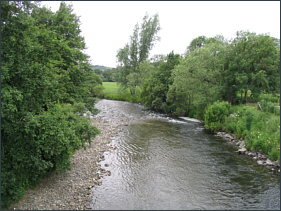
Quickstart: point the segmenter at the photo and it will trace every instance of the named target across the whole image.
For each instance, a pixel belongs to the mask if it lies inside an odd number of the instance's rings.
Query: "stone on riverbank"
[[[242,148],[238,150],[239,154],[245,154],[247,150],[246,148]]]
[[[274,168],[279,169],[277,172],[281,172],[280,171],[280,165],[276,162],[274,162],[267,158],[269,156],[259,152],[255,152],[249,151],[246,149],[245,142],[243,139],[237,140],[234,134],[228,134],[225,132],[217,132],[217,135],[228,141],[229,144],[233,145],[238,147],[238,151],[237,151],[239,154],[248,156],[253,158],[253,160],[256,160],[258,164],[258,165],[262,165],[266,166],[271,167],[273,166]]]

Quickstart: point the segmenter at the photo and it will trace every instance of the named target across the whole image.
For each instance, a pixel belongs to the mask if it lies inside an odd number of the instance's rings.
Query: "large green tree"
[[[179,54],[174,54],[174,52],[171,52],[171,53],[167,55],[167,61],[162,61],[157,68],[149,77],[144,83],[143,88],[141,92],[141,98],[144,104],[145,105],[151,108],[159,111],[163,111],[166,113],[170,112],[170,108],[168,103],[167,102],[167,93],[169,89],[169,87],[173,82],[171,75],[173,70],[175,66],[179,64],[181,58]]]
[[[229,100],[232,102],[237,92],[244,93],[244,102],[247,103],[247,93],[250,89],[252,96],[258,96],[261,92],[272,93],[276,92],[280,89],[279,85],[280,77],[280,45],[278,41],[268,35],[251,33],[247,31],[237,32],[237,36],[232,40],[230,52],[227,63],[226,79],[227,83],[225,88],[227,92]]]
[[[82,51],[85,45],[79,34],[77,18],[66,4],[62,3],[58,12],[54,13],[36,3],[17,1],[3,1],[1,5],[1,205],[4,209],[11,203],[22,197],[24,189],[28,188],[36,183],[49,172],[54,169],[61,170],[70,169],[70,156],[76,150],[84,146],[86,142],[91,142],[91,138],[98,132],[96,128],[90,125],[90,121],[81,115],[88,109],[93,111],[94,97],[102,83],[100,79],[89,66],[88,57]],[[70,102],[72,104],[64,104]]]
[[[205,107],[210,103],[222,98],[223,94],[223,89],[225,82],[224,69],[225,60],[226,62],[227,42],[220,41],[224,39],[217,39],[218,37],[213,38],[215,39],[208,38],[209,41],[202,46],[192,49],[192,51],[188,51],[186,57],[181,61],[179,65],[174,68],[172,75],[173,83],[169,88],[167,95],[167,100],[170,104],[173,112],[179,115],[189,115],[192,109],[197,108],[197,118],[203,118],[203,112]],[[195,42],[192,41],[191,44]]]
[[[43,7],[38,7],[33,10],[31,15],[34,19],[36,25],[41,29],[52,31],[54,39],[50,44],[45,46],[45,51],[47,55],[54,54],[56,62],[55,66],[58,70],[59,76],[58,81],[59,89],[61,90],[60,97],[60,101],[72,103],[76,101],[83,101],[89,97],[89,93],[85,88],[84,80],[88,80],[88,73],[93,71],[88,60],[89,56],[82,52],[86,49],[84,38],[81,36],[80,23],[79,17],[73,13],[73,9],[71,4],[66,4],[65,2],[61,2],[59,10],[54,13],[47,8]],[[97,86],[101,85],[101,80],[97,81],[93,80],[91,86]]]

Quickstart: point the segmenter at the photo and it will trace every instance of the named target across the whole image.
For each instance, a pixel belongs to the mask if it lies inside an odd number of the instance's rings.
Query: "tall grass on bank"
[[[236,138],[244,138],[246,147],[249,151],[250,150],[262,152],[268,155],[271,160],[280,160],[280,113],[272,112],[272,113],[265,111],[258,110],[258,107],[253,107],[242,105],[229,107],[223,106],[226,102],[217,102],[212,105],[208,106],[205,112],[205,124],[207,123],[206,127],[212,129],[216,131],[221,130],[225,130],[226,132],[235,134]],[[215,118],[211,118],[210,112],[211,114],[215,113],[217,117],[223,117],[219,119]],[[230,114],[226,117],[223,115],[219,115],[219,113]],[[211,127],[215,125],[221,127]]]
[[[137,94],[131,95],[131,94],[128,89],[124,90],[120,90],[122,89],[118,86],[117,82],[103,82],[103,84],[104,88],[102,96],[100,96],[101,98],[115,100],[125,101],[137,103],[140,103],[141,101],[139,94]]]
[[[226,119],[224,126],[227,131],[234,133],[236,137],[245,139],[246,148],[249,150],[259,151],[269,155],[269,158],[273,160],[280,160],[280,116],[271,113],[258,110],[257,108],[245,106],[237,106],[233,108],[233,112],[232,116]]]

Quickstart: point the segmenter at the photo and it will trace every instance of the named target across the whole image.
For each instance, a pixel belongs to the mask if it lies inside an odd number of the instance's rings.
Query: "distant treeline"
[[[104,66],[96,65],[92,65],[92,67],[91,65],[92,69],[96,69],[103,70],[112,69],[112,68]]]
[[[116,80],[116,68],[112,68],[103,70],[99,68],[95,68],[94,71],[97,75],[99,75],[103,82],[115,82]]]

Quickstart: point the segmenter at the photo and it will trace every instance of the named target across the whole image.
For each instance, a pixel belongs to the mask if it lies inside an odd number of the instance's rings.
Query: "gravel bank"
[[[110,144],[112,138],[119,135],[122,130],[122,125],[113,122],[109,122],[101,117],[94,116],[92,124],[101,130],[101,134],[97,135],[90,146],[88,144],[86,150],[83,149],[76,151],[72,158],[72,170],[60,174],[52,173],[46,178],[34,189],[27,190],[25,196],[19,203],[11,205],[9,209],[12,210],[68,210],[91,209],[90,205],[91,203],[91,188],[100,183],[98,179],[111,173],[102,169],[98,163],[103,159],[103,152],[113,150],[112,146]]]

